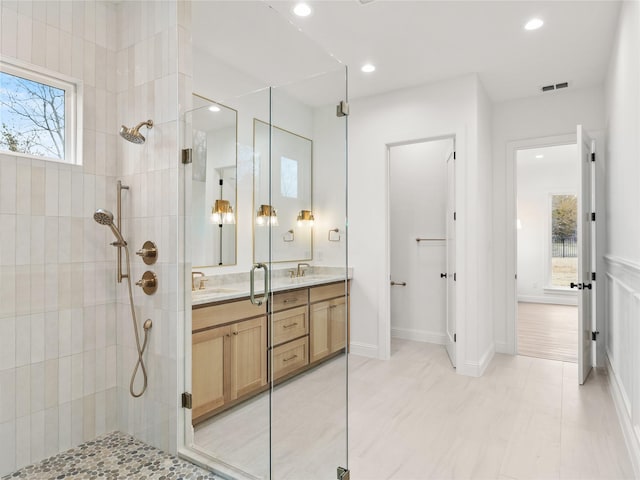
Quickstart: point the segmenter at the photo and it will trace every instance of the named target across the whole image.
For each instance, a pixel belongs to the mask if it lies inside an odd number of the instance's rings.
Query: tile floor
[[[578,347],[578,306],[518,302],[518,354],[523,355],[569,362],[577,363]]]

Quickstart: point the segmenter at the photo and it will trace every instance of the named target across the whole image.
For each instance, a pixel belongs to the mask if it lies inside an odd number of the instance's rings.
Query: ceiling
[[[430,1],[376,0],[367,4],[356,0],[329,0],[307,1],[314,13],[301,19],[291,12],[297,2],[286,0],[266,0],[262,2],[193,2],[194,46],[253,79],[255,85],[282,85],[345,65],[349,66],[349,97],[363,97],[477,72],[492,101],[497,102],[540,94],[540,86],[568,81],[571,89],[592,86],[603,83],[616,27],[620,3],[616,1]],[[532,17],[542,18],[546,24],[538,30],[528,32],[522,27]],[[363,74],[359,68],[369,61],[377,67],[375,73]]]

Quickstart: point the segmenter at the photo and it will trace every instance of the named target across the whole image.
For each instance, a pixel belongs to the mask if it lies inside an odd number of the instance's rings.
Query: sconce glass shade
[[[257,225],[267,225],[278,226],[278,222],[277,213],[276,209],[269,205],[262,204],[257,211],[256,222]]]
[[[309,210],[301,210],[298,215],[297,218],[297,225],[300,226],[306,226],[313,227],[315,219],[313,213]]]
[[[225,200],[216,200],[215,204],[212,208],[211,221],[215,224],[235,224],[235,216],[232,208],[229,201]]]

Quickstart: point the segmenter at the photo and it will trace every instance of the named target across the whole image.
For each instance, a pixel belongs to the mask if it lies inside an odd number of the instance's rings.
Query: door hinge
[[[349,470],[344,468],[345,467],[337,467],[337,480],[350,480],[350,472]]]
[[[191,164],[192,162],[192,149],[190,148],[186,148],[181,150],[181,160],[182,164]]]
[[[457,335],[455,332],[453,337],[455,338],[453,338],[454,342],[457,342]]]
[[[454,221],[457,220],[457,212],[455,212],[454,211],[453,216]]]
[[[597,340],[597,335],[601,332],[597,331],[592,331],[592,340],[595,341]]]
[[[454,281],[457,281],[457,275],[458,274],[454,273]]]
[[[337,117],[341,117],[348,116],[349,114],[349,104],[345,101],[340,101],[336,108],[336,113]]]
[[[455,161],[456,157],[456,153],[454,150],[453,154],[453,158]]]
[[[182,393],[181,400],[182,408],[192,409],[192,394],[187,392],[183,392],[185,393]]]
[[[596,272],[592,272],[591,275],[591,280],[594,281],[596,280]]]
[[[591,214],[591,219],[592,221],[596,221],[596,214],[597,213],[593,212]]]
[[[596,161],[596,156],[595,152],[592,152],[591,155],[591,161],[594,162]]]

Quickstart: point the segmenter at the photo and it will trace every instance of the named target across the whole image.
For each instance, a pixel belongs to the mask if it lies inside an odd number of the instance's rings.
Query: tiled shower
[[[1,28],[0,51],[2,56],[34,64],[83,81],[83,164],[78,166],[0,154],[0,444],[0,476],[113,430],[130,433],[150,444],[171,452],[176,451],[178,386],[181,376],[177,354],[182,332],[181,266],[179,226],[182,222],[178,151],[179,117],[190,82],[187,72],[189,56],[178,54],[179,41],[186,44],[185,25],[189,18],[188,4],[174,1],[139,2],[2,0],[1,5]],[[150,317],[154,323],[148,355],[149,389],[139,400],[129,396],[129,380],[136,356],[125,284],[116,284],[116,253],[111,232],[92,221],[96,208],[115,210],[117,179],[131,188],[123,193],[123,233],[132,250],[140,249],[145,240],[153,240],[159,248],[158,263],[152,266],[159,279],[159,292],[150,297],[134,286],[139,323]],[[116,135],[122,123],[129,126],[150,118],[155,122],[144,145],[132,145]],[[132,260],[132,277],[135,282],[148,267],[136,256]]]

